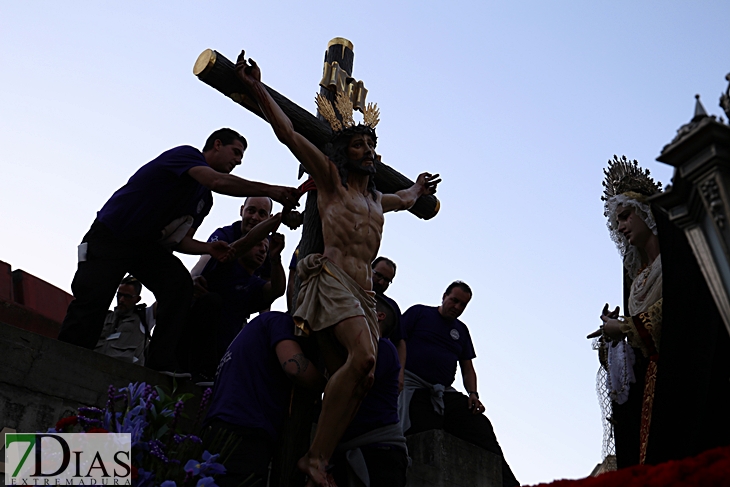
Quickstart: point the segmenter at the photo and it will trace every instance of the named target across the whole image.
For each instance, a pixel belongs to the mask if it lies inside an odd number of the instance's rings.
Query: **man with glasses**
[[[94,350],[100,353],[128,362],[144,365],[145,359],[145,351],[149,336],[146,314],[146,306],[137,304],[141,299],[142,284],[132,276],[127,276],[121,281],[116,295],[117,299],[117,305],[113,311],[109,311],[105,319],[101,336]]]
[[[388,258],[383,256],[378,256],[372,263],[373,274],[372,272],[373,290],[384,298],[393,309],[394,313],[394,325],[391,332],[386,336],[396,347],[398,354],[399,361],[401,366],[399,376],[399,391],[403,389],[404,376],[406,357],[406,346],[405,337],[401,323],[401,312],[397,303],[391,298],[384,294],[393,280],[397,269],[395,262]]]

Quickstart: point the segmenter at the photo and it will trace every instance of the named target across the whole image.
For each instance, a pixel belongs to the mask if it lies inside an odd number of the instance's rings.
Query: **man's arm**
[[[429,173],[423,173],[419,175],[415,184],[407,189],[399,191],[393,194],[384,194],[382,198],[382,204],[383,212],[407,210],[411,208],[416,202],[419,197],[423,195],[430,195],[435,193],[437,185],[441,181],[438,174],[432,175]]]
[[[233,253],[228,244],[222,241],[206,242],[201,242],[193,238],[196,228],[190,228],[186,234],[174,250],[181,253],[192,255],[198,255],[207,254],[219,261],[226,262],[232,258]]]
[[[277,233],[272,235],[269,253],[269,257],[271,264],[271,279],[263,288],[263,297],[270,304],[279,297],[284,295],[286,290],[286,275],[281,260],[281,253],[284,247],[284,235]]]
[[[282,365],[282,368],[288,377],[297,384],[318,391],[323,390],[326,382],[324,378],[313,364],[305,357],[299,344],[293,340],[282,340],[276,345],[275,350],[279,361]]]
[[[190,271],[191,277],[195,278],[196,277],[201,276],[204,269],[210,260],[211,256],[206,254],[200,256],[199,260]]]
[[[241,51],[236,63],[236,72],[239,77],[250,90],[279,140],[286,145],[314,179],[319,189],[325,189],[332,181],[332,173],[334,166],[329,159],[315,146],[300,134],[295,131],[291,122],[271,96],[260,81],[260,70],[253,59],[245,60],[245,51]]]
[[[281,223],[282,213],[279,213],[259,223],[255,226],[244,236],[232,243],[231,246],[234,252],[234,257],[239,257],[247,252],[270,234],[276,231]]]
[[[267,196],[287,207],[296,207],[300,192],[295,188],[271,185],[264,183],[247,180],[231,174],[220,173],[208,166],[196,166],[188,169],[188,174],[199,183],[214,192],[230,196],[244,197]]]
[[[194,285],[194,297],[197,299],[208,292],[206,279],[202,275],[202,273],[212,256],[205,254],[200,256],[199,260],[191,270],[190,272]]]
[[[469,396],[468,401],[468,406],[473,414],[480,414],[485,411],[485,408],[479,399],[477,389],[477,376],[471,359],[467,360],[462,360],[459,362],[464,386]]]

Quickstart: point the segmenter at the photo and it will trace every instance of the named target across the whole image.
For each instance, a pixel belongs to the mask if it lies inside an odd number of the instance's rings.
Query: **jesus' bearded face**
[[[350,140],[347,147],[347,151],[348,169],[353,172],[368,175],[375,174],[376,170],[374,163],[376,158],[375,147],[375,143],[369,135],[365,134],[356,134]]]

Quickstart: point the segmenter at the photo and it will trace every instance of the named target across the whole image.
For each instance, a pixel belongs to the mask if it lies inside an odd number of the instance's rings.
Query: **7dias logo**
[[[131,485],[131,433],[6,433],[5,438],[5,485]]]

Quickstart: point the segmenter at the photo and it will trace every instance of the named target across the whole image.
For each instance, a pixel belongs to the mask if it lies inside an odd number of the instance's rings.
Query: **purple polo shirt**
[[[400,366],[396,348],[388,338],[379,338],[378,351],[373,386],[363,400],[357,413],[343,436],[342,441],[346,441],[383,426],[399,423],[398,410],[398,381]]]
[[[279,312],[268,312],[257,317],[242,330],[228,348],[219,365],[210,407],[205,422],[216,419],[247,428],[260,428],[266,430],[275,441],[285,417],[291,389],[291,383],[282,369],[275,351],[276,344],[284,340],[298,341],[293,333],[294,325],[292,318],[287,314]]]
[[[437,307],[430,307],[422,305],[414,305],[402,315],[403,326],[406,334],[407,346],[406,369],[414,373],[431,384],[451,385],[455,378],[457,362],[472,359],[476,357],[472,341],[466,325],[457,319],[452,321],[444,319],[439,313]]]
[[[167,151],[140,168],[123,187],[116,191],[97,214],[97,220],[111,230],[113,234],[126,240],[156,240],[160,238],[162,229],[174,220],[187,215],[193,217],[193,228],[198,228],[211,209],[213,202],[211,191],[200,184],[187,173],[191,168],[199,166],[209,167],[200,151],[192,146],[180,146]]]
[[[217,330],[217,346],[219,353],[223,353],[239,332],[251,314],[258,312],[269,307],[271,302],[264,299],[263,289],[267,281],[255,275],[251,275],[237,260],[223,264],[214,259],[210,259],[201,274],[206,280],[209,291],[220,295],[223,301],[220,319]]]

